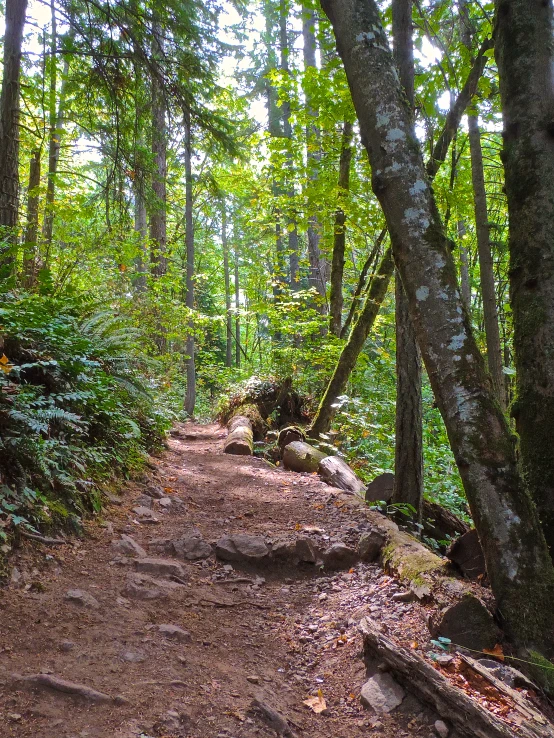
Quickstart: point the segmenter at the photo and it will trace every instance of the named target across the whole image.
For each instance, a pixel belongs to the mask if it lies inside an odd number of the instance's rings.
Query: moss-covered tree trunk
[[[554,571],[535,508],[519,474],[511,431],[495,397],[459,293],[455,267],[424,165],[407,103],[401,87],[375,0],[322,0],[322,6],[332,22],[372,169],[373,188],[383,208],[393,244],[395,259],[409,303],[410,313],[438,406],[441,411],[483,548],[490,580],[507,635],[520,646],[542,648],[550,656],[554,650],[554,632],[550,608],[554,594]]]
[[[554,429],[554,155],[553,6],[551,0],[496,0],[496,58],[499,70],[504,125],[503,140],[503,158],[509,218],[510,281],[514,331],[514,347],[517,376],[517,395],[513,410],[520,439],[521,458],[526,480],[539,509],[541,520],[550,549],[554,553],[554,454],[552,448]]]
[[[408,302],[397,271],[395,281],[396,366],[395,456],[395,476],[392,503],[409,503],[415,510],[414,518],[420,520],[423,496],[422,401],[422,378],[420,354],[409,312]],[[412,0],[392,0],[392,23],[394,54],[401,83],[412,111],[414,103],[414,66],[412,28]]]
[[[345,261],[346,231],[346,214],[344,208],[344,201],[349,189],[352,151],[353,124],[349,121],[345,121],[343,125],[340,158],[339,162],[338,193],[337,197],[338,205],[335,215],[334,236],[330,281],[329,314],[329,329],[332,334],[340,337],[342,321],[343,297],[343,277]]]

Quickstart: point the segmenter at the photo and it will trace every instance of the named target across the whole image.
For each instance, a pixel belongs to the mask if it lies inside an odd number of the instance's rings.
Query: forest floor
[[[409,695],[394,713],[378,716],[360,704],[360,690],[367,677],[357,625],[364,614],[380,620],[386,633],[402,629],[404,641],[429,640],[424,606],[399,600],[399,585],[374,564],[358,563],[346,571],[326,572],[312,565],[249,567],[209,558],[198,562],[178,560],[184,571],[172,578],[151,574],[158,582],[138,581],[133,558],[117,550],[122,535],[129,535],[152,556],[165,557],[164,548],[194,527],[212,544],[224,535],[242,533],[271,539],[302,534],[332,542],[359,535],[367,523],[337,504],[336,492],[314,476],[281,471],[256,458],[223,455],[224,430],[217,426],[178,426],[146,483],[130,483],[122,493],[121,504],[110,506],[103,519],[89,524],[83,539],[56,548],[28,542],[10,561],[11,583],[0,591],[0,732],[3,738],[153,738],[231,738],[276,736],[281,729],[252,707],[253,699],[285,716],[294,734],[307,738],[433,736],[435,716]],[[41,673],[84,685],[116,698],[104,703],[14,680],[14,675],[26,676]],[[149,483],[165,488],[167,510],[154,500],[151,514],[134,512]],[[319,715],[303,702],[318,695],[326,699],[327,711]],[[159,625],[179,626],[183,632]]]

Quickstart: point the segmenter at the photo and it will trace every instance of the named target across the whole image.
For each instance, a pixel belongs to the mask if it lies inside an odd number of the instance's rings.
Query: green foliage
[[[100,510],[101,488],[119,476],[128,476],[142,467],[147,452],[160,446],[168,423],[168,409],[160,404],[154,376],[141,348],[142,338],[126,321],[108,309],[96,310],[76,298],[44,296],[22,293],[4,293],[0,314],[4,346],[0,384],[0,513],[4,526],[73,523],[85,514]]]

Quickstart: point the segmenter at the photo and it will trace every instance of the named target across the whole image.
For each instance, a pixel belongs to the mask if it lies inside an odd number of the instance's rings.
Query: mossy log
[[[305,442],[305,435],[303,431],[299,428],[295,426],[287,426],[280,431],[278,437],[278,445],[282,453],[287,445],[293,442],[298,441]]]
[[[283,462],[286,469],[297,472],[305,472],[312,473],[318,471],[319,463],[326,455],[308,444],[300,441],[295,441],[285,446],[283,453]]]
[[[228,427],[229,433],[224,444],[224,453],[236,455],[252,455],[253,451],[253,436],[252,423],[250,419],[242,415],[236,415],[230,421]]]
[[[327,456],[321,460],[318,470],[321,477],[326,483],[352,494],[363,495],[365,489],[365,485],[357,476],[344,460],[337,456]]]
[[[452,725],[457,735],[468,738],[554,738],[554,727],[529,703],[521,697],[509,699],[511,710],[509,715],[510,723],[496,716],[454,684],[413,649],[404,648],[379,631],[379,626],[369,618],[364,618],[360,624],[364,645],[364,655],[368,662],[378,661],[386,665],[391,674],[406,688],[421,700],[432,706],[437,713]],[[504,703],[507,699],[507,689],[497,690]]]

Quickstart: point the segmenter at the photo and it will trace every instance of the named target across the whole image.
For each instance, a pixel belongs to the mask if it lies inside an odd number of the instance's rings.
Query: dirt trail
[[[358,563],[349,570],[325,573],[313,565],[249,567],[210,558],[196,562],[178,559],[184,571],[172,577],[149,575],[168,584],[155,585],[146,580],[137,586],[133,558],[119,553],[112,543],[128,533],[151,556],[168,557],[162,541],[178,540],[185,531],[195,527],[210,544],[225,534],[245,533],[271,539],[303,533],[327,543],[359,535],[365,523],[337,507],[332,490],[315,477],[275,470],[259,459],[225,456],[221,451],[224,432],[217,426],[182,425],[176,431],[149,480],[163,487],[171,502],[153,502],[153,513],[159,522],[147,522],[131,509],[139,504],[146,485],[129,484],[120,506],[111,506],[103,522],[89,525],[84,540],[55,549],[29,543],[12,561],[12,584],[0,592],[0,736],[23,738],[155,738],[235,738],[276,735],[281,729],[250,708],[254,699],[286,716],[292,732],[302,738],[342,738],[431,735],[434,717],[409,696],[393,715],[377,716],[361,707],[359,696],[365,673],[357,624],[366,613],[383,620],[384,628],[394,628],[402,620],[406,639],[423,637],[425,611],[418,605],[390,599],[399,587],[375,565]],[[98,704],[80,697],[13,681],[13,674],[28,675],[44,673],[93,688],[117,700]],[[328,704],[327,714],[318,716],[302,703],[320,691]],[[187,633],[163,628],[159,625],[177,626]]]

